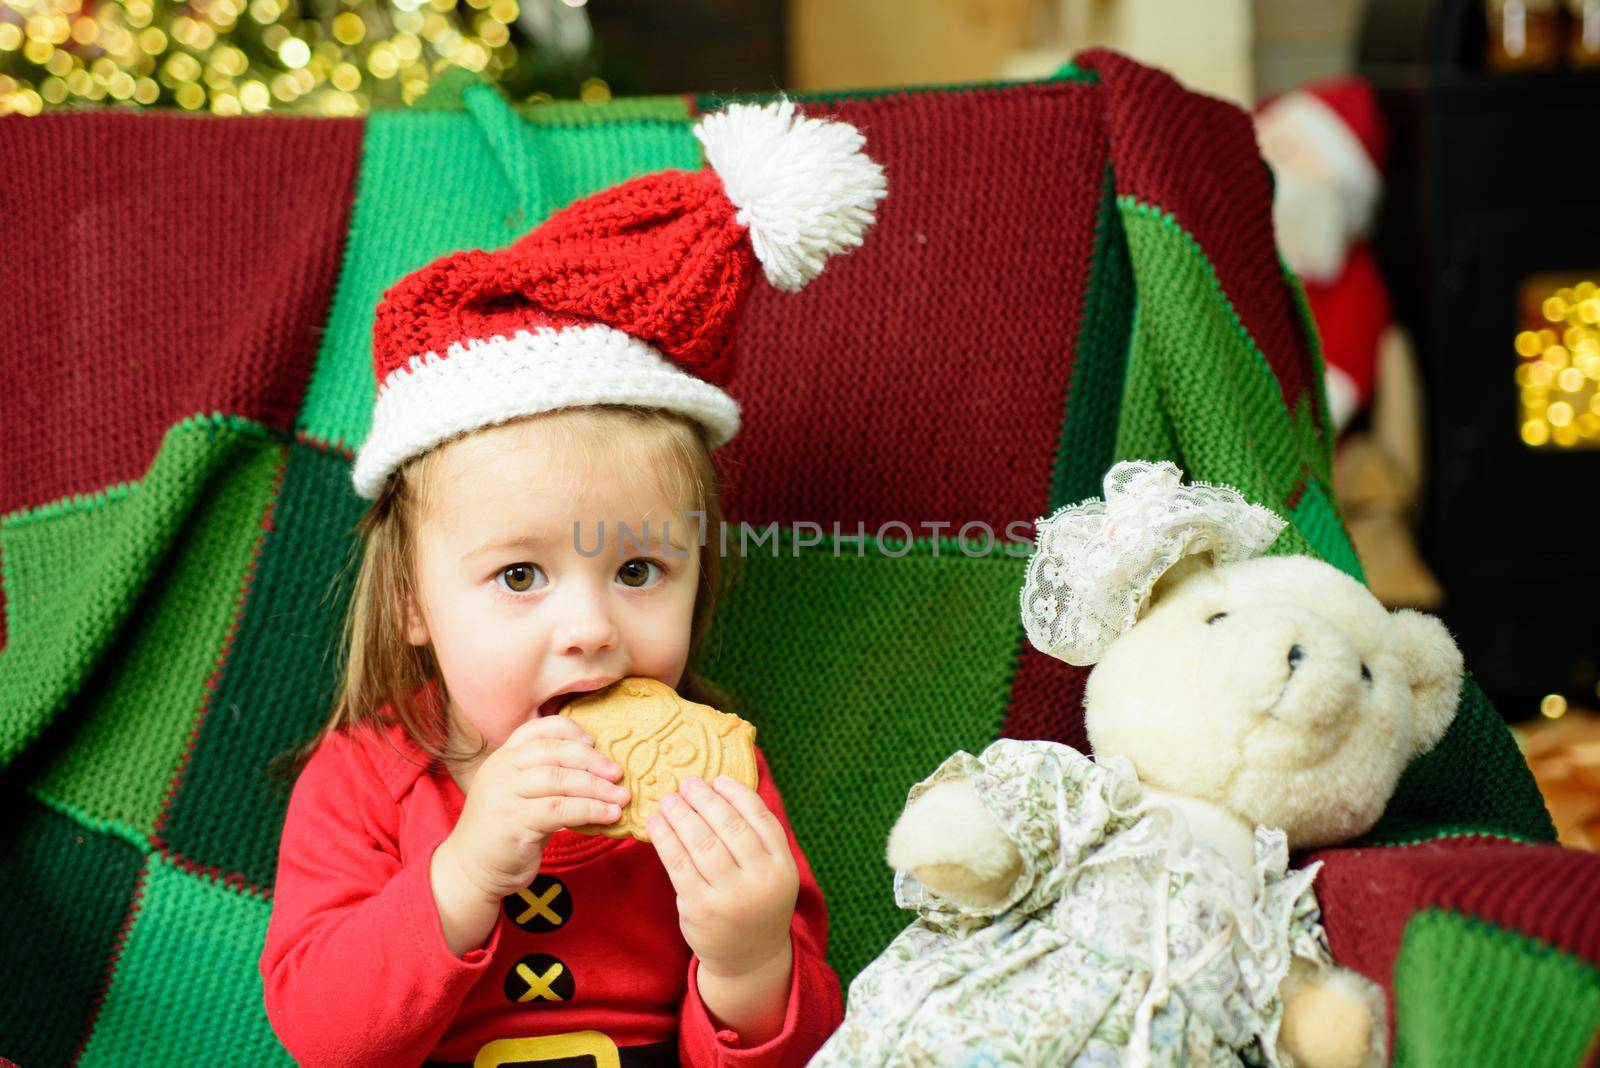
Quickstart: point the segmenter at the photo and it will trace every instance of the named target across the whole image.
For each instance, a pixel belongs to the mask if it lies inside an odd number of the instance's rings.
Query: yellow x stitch
[[[515,970],[523,980],[529,984],[529,990],[518,999],[519,1003],[524,1003],[537,996],[544,1000],[557,1001],[563,1000],[551,988],[551,984],[564,973],[564,965],[554,962],[542,977],[537,975],[526,964],[518,963]]]
[[[516,892],[529,906],[515,921],[519,926],[525,924],[535,916],[542,916],[553,925],[560,925],[564,920],[549,907],[549,904],[564,888],[558,883],[548,888],[543,894],[535,896],[529,889],[521,889]]]

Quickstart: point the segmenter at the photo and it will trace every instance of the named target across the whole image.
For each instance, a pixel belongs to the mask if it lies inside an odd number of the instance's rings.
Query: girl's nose
[[[618,628],[602,597],[592,591],[585,591],[579,595],[569,598],[554,636],[558,652],[590,655],[614,648],[619,638]]]

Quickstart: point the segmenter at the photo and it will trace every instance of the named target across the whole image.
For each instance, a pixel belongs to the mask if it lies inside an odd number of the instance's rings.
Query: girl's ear
[[[415,646],[423,646],[428,644],[430,639],[426,620],[414,597],[408,594],[404,599],[406,636],[409,643]]]

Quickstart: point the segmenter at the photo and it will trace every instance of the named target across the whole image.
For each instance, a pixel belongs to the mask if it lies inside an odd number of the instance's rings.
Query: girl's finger
[[[523,770],[544,766],[560,766],[588,771],[614,781],[621,777],[622,768],[588,744],[576,740],[554,741],[540,739],[524,744],[512,758],[513,766]]]
[[[767,853],[776,856],[792,856],[787,834],[780,820],[769,808],[758,792],[726,776],[720,776],[713,785],[716,791],[736,809],[760,839]]]
[[[743,814],[726,798],[714,791],[697,777],[691,777],[682,784],[681,793],[713,829],[741,868],[750,869],[769,856],[766,845]]]
[[[738,865],[714,828],[678,793],[669,793],[662,798],[659,810],[683,844],[694,865],[706,882],[717,883],[736,873]]]
[[[594,739],[571,718],[563,716],[536,716],[519,725],[506,740],[505,747],[513,747],[535,739],[541,738],[555,740],[570,739],[592,745]]]
[[[681,840],[666,819],[658,814],[650,816],[646,823],[652,843],[679,897],[690,895],[704,888],[704,880],[694,864]]]
[[[561,830],[595,824],[612,824],[620,818],[621,810],[619,805],[591,798],[564,796],[533,798],[528,804],[528,816],[525,824],[529,829],[548,834]]]
[[[517,777],[515,789],[518,796],[530,798],[563,796],[592,798],[625,806],[630,796],[625,788],[589,771],[563,766],[540,766],[523,772]]]

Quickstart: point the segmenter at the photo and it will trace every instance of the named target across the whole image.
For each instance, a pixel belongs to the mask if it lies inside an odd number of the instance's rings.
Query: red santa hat
[[[1329,406],[1336,427],[1342,429],[1371,396],[1379,343],[1391,320],[1391,306],[1374,256],[1361,238],[1369,226],[1379,194],[1388,149],[1385,130],[1371,86],[1358,77],[1339,77],[1316,82],[1264,103],[1256,117],[1262,151],[1276,173],[1274,219],[1280,250],[1290,268],[1300,277],[1322,341]]]
[[[1376,192],[1387,164],[1388,147],[1386,129],[1374,94],[1369,83],[1357,76],[1340,76],[1315,81],[1268,100],[1258,110],[1258,121],[1268,116],[1296,123],[1321,146],[1339,178],[1355,186],[1366,187]]]
[[[1387,136],[1374,94],[1366,81],[1352,75],[1317,81],[1265,102],[1255,115],[1263,153],[1273,167],[1279,184],[1277,220],[1281,247],[1292,269],[1304,277],[1330,279],[1342,268],[1344,247],[1368,230],[1381,192],[1383,171],[1387,160]]]
[[[1321,121],[1337,122],[1337,127],[1329,127],[1326,132],[1329,144],[1339,144],[1352,172],[1379,178],[1386,167],[1388,147],[1386,129],[1370,84],[1360,77],[1347,75],[1329,78],[1309,83],[1281,98],[1292,106],[1313,108],[1319,104],[1324,111]]]
[[[859,245],[887,188],[882,168],[864,153],[862,133],[845,123],[800,116],[791,101],[733,106],[705,117],[695,127],[710,169],[647,174],[572,203],[505,249],[454,252],[408,275],[386,292],[375,317],[374,365],[378,386],[372,428],[354,463],[353,482],[361,497],[375,499],[388,477],[405,462],[460,434],[533,414],[586,405],[634,405],[677,411],[703,425],[714,448],[732,438],[739,427],[739,406],[723,389],[733,373],[733,332],[759,266],[772,286],[794,292],[820,273],[828,257]]]

